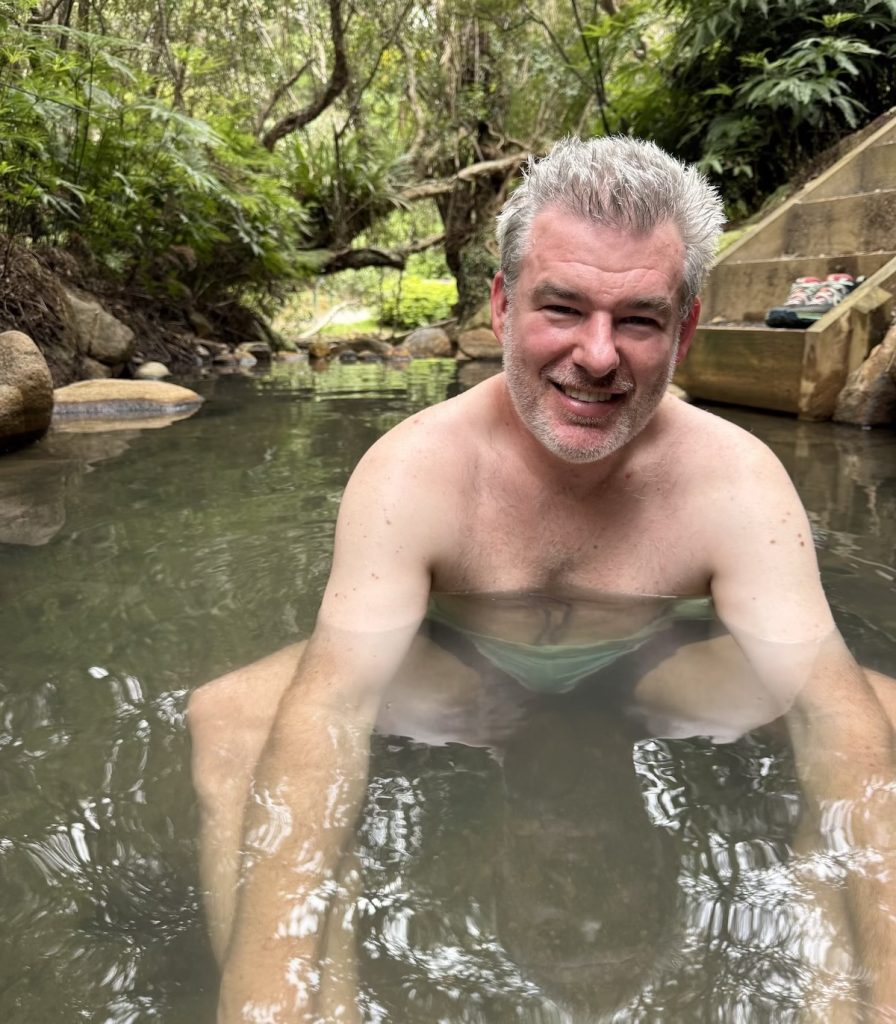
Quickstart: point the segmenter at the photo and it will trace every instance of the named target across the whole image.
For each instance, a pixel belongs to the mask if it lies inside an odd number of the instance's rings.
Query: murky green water
[[[200,384],[209,399],[199,415],[163,430],[51,435],[39,446],[0,461],[0,897],[0,1004],[4,1021],[212,1021],[217,978],[203,930],[196,870],[196,822],[183,717],[187,695],[197,684],[308,633],[328,571],[332,530],[342,486],[355,462],[374,439],[408,413],[457,389],[451,363],[419,363],[404,371],[346,365],[315,376],[304,366],[284,367],[268,378],[230,377]],[[705,740],[637,740],[599,703],[575,699],[568,707],[541,708],[498,756],[489,750],[378,737],[360,839],[367,866],[360,919],[364,997],[369,1019],[400,1022],[607,1021],[795,1021],[809,990],[839,985],[836,971],[807,972],[785,859],[800,800],[785,745],[774,731],[759,731],[724,747]],[[767,440],[788,467],[809,509],[828,594],[849,644],[865,663],[896,675],[896,436],[730,410],[723,413]]]

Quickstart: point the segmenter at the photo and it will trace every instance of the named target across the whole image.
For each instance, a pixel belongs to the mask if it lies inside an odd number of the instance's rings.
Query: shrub
[[[381,324],[402,328],[413,328],[449,318],[458,297],[456,283],[451,280],[437,280],[421,278],[411,275],[403,275],[397,282],[388,284],[385,288],[379,315]]]

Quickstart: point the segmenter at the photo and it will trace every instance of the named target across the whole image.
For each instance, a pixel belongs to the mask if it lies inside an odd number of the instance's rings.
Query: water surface
[[[454,365],[432,361],[403,370],[338,365],[321,375],[299,364],[262,377],[227,377],[196,385],[209,399],[197,416],[161,430],[52,434],[39,445],[0,461],[0,889],[4,921],[0,990],[4,1021],[212,1021],[217,977],[203,929],[196,865],[196,822],[183,717],[187,695],[197,684],[309,633],[327,575],[336,509],[348,473],[371,442],[409,413],[457,390]],[[785,741],[776,729],[758,729],[735,743],[644,738],[619,708],[575,694],[531,706],[500,747],[377,736],[360,838],[366,866],[360,928],[362,984],[369,1019],[396,1021],[797,1021],[808,988],[835,990],[842,981],[829,951],[802,949],[799,900],[785,866],[800,799]],[[896,438],[891,430],[869,432],[733,410],[719,410],[769,443],[792,474],[809,511],[825,584],[838,622],[858,658],[896,675]]]

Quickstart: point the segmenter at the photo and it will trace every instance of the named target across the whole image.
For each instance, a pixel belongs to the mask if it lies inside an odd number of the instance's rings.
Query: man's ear
[[[503,330],[507,315],[508,303],[508,298],[504,282],[503,272],[499,271],[495,276],[492,282],[490,295],[492,329],[499,341],[503,344]]]
[[[688,315],[682,323],[680,331],[678,351],[676,357],[676,365],[681,363],[689,351],[696,329],[699,319],[701,308],[700,298],[696,298]]]

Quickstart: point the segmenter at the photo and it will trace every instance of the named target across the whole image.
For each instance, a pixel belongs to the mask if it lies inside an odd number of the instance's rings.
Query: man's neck
[[[608,485],[626,480],[637,455],[654,433],[655,425],[652,419],[639,434],[614,452],[594,461],[578,463],[564,459],[550,451],[532,433],[520,417],[509,395],[503,374],[494,378],[498,396],[500,422],[503,429],[507,431],[514,450],[533,478],[553,494],[585,499],[606,490]]]

